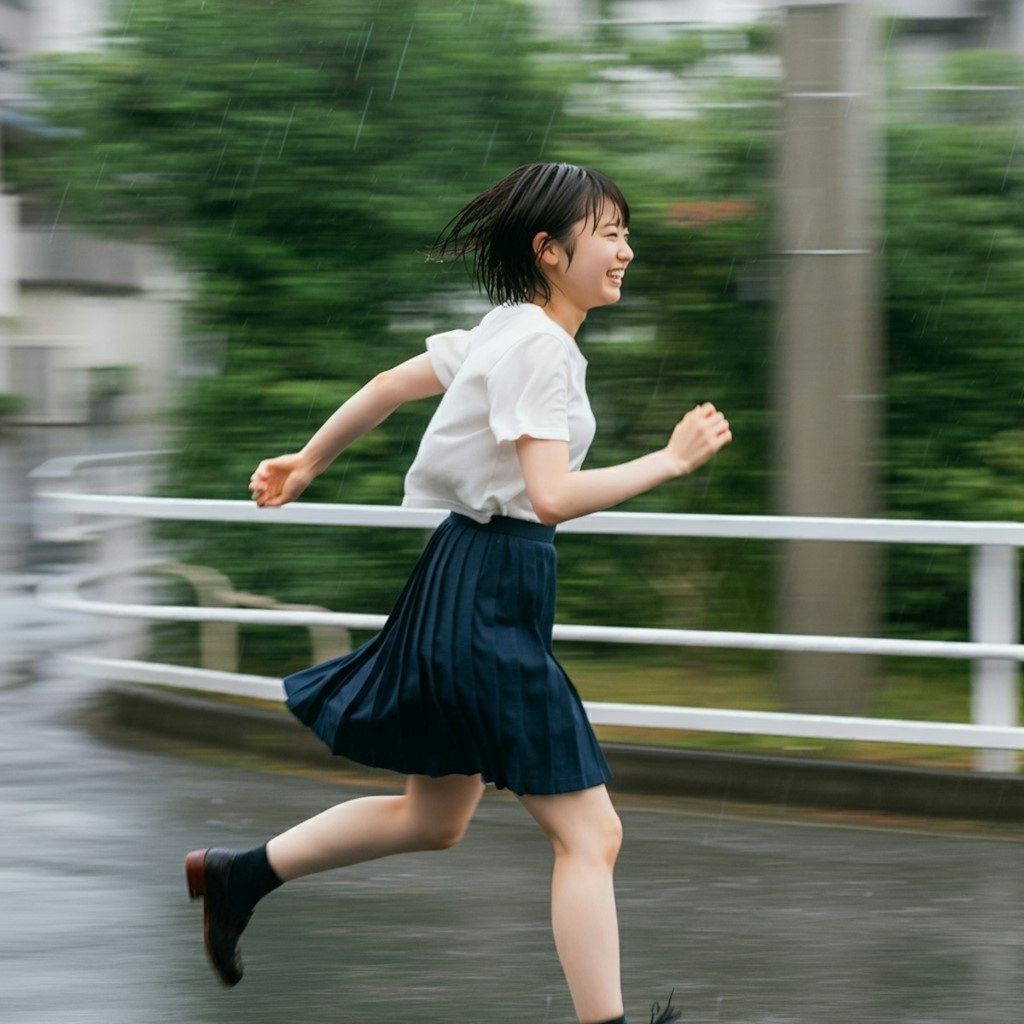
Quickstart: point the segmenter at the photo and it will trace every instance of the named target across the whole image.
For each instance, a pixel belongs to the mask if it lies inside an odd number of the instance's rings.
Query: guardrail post
[[[34,538],[39,541],[58,543],[66,543],[83,539],[83,533],[78,517],[71,513],[62,512],[45,499],[39,497],[40,493],[69,493],[73,488],[71,479],[60,470],[50,471],[50,462],[33,471],[30,476],[33,480],[33,503],[32,522]]]
[[[981,545],[973,549],[971,575],[970,616],[971,641],[1014,644],[1019,642],[1020,624],[1018,551],[1010,546]],[[972,663],[971,713],[974,724],[1016,726],[1019,718],[1018,663],[1012,660],[978,659]],[[975,764],[979,770],[991,772],[1015,772],[1017,767],[1017,756],[1015,751],[982,750],[977,753]]]
[[[118,603],[147,603],[147,584],[133,573],[141,561],[145,550],[145,523],[135,519],[120,519],[103,526],[98,536],[97,559],[99,565],[107,574],[99,586],[102,599]],[[140,657],[145,645],[146,623],[139,619],[107,619],[102,646],[107,657],[132,659]]]

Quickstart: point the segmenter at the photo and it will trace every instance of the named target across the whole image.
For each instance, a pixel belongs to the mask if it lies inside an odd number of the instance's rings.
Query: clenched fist
[[[688,412],[677,424],[665,449],[677,462],[681,473],[688,473],[702,465],[733,439],[726,417],[710,403],[703,403]]]

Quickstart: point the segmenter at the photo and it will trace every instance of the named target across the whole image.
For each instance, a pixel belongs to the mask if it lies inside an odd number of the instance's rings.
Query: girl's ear
[[[534,237],[532,241],[532,249],[538,262],[543,262],[554,267],[558,262],[558,257],[552,248],[554,241],[551,236],[544,232],[538,232]]]

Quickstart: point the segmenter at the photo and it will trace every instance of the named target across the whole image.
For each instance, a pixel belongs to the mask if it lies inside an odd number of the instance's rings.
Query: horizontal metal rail
[[[908,744],[991,749],[1018,751],[1024,748],[1024,728],[842,716],[816,715],[692,707],[583,701],[591,722],[596,725],[856,741],[883,741]],[[70,655],[65,660],[72,666],[105,680],[179,688],[278,702],[284,699],[283,685],[280,679],[132,660]]]
[[[560,525],[559,534],[611,535],[961,546],[973,548],[971,642],[962,642],[556,624],[554,639],[564,641],[937,658],[973,661],[973,724],[617,703],[585,702],[588,713],[596,725],[934,745],[977,748],[985,770],[1012,771],[1014,752],[1024,750],[1024,729],[1016,726],[1016,672],[1024,653],[1016,624],[1017,554],[1024,545],[1024,524],[1003,522],[956,522],[804,517],[724,516],[604,512]],[[105,598],[111,594],[112,576],[153,570],[154,565],[130,564],[117,532],[141,520],[228,522],[273,525],[434,529],[448,513],[388,506],[297,503],[275,509],[260,509],[251,502],[106,495],[73,491],[79,470],[90,468],[73,460],[38,475],[43,489],[37,496],[41,513],[60,524],[70,522],[85,535],[105,537],[106,568],[46,582],[40,589],[40,599],[51,607],[115,619],[298,626],[306,628],[328,626],[370,631],[380,629],[387,617],[360,613],[213,607],[155,606],[128,600],[96,599],[80,591],[97,584]],[[280,680],[231,672],[145,662],[129,658],[79,656],[74,664],[108,679],[215,692],[279,701],[284,697]]]
[[[601,512],[560,524],[559,534],[594,534],[747,539],[828,541],[971,546],[986,544],[1024,548],[1024,524],[1004,522],[962,522],[852,518],[747,516]],[[167,521],[188,520],[271,524],[432,529],[447,516],[447,512],[390,506],[301,502],[278,508],[264,509],[245,501],[118,496],[44,491],[36,497],[62,512]]]
[[[95,469],[123,467],[127,465],[152,463],[162,457],[172,454],[169,449],[145,449],[132,452],[108,453],[98,453],[86,455],[76,455],[53,458],[29,472],[30,479],[39,480],[68,480],[83,472]]]
[[[957,660],[988,658],[1024,662],[1024,644],[1012,644],[872,638],[795,634],[763,634],[746,632],[555,624],[554,640],[656,646],[695,647],[935,658]],[[364,613],[158,605],[104,601],[80,596],[78,590],[110,578],[112,572],[100,570],[46,580],[36,589],[40,602],[51,609],[105,617],[184,622],[218,622],[270,626],[333,626],[375,632],[385,624],[387,616]],[[159,563],[137,565],[136,570],[143,573],[156,567]]]

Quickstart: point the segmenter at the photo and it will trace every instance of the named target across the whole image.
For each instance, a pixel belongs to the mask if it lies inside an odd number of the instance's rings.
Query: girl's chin
[[[617,288],[609,288],[604,290],[584,307],[587,311],[608,305],[617,303],[621,297],[621,291]]]

